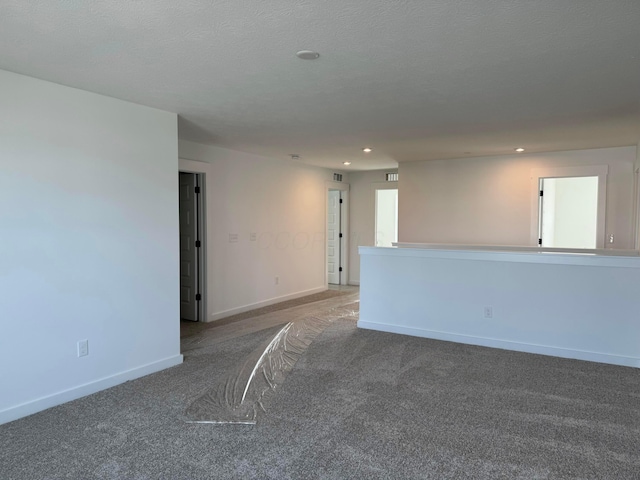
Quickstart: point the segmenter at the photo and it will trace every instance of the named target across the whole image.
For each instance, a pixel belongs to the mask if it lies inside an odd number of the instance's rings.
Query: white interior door
[[[197,242],[199,242],[198,229],[198,205],[196,191],[196,174],[180,172],[179,177],[179,213],[180,255],[180,313],[181,319],[194,321],[198,321],[200,295],[199,294],[199,263]]]
[[[340,231],[341,221],[341,191],[337,190],[329,190],[328,195],[327,240],[327,262],[328,284],[340,284],[341,250],[341,235]]]
[[[597,245],[598,213],[598,176],[583,177],[540,178],[540,243],[543,247],[595,249]]]

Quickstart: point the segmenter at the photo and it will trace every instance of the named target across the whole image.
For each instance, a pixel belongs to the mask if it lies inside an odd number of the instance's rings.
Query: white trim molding
[[[291,300],[326,291],[328,288],[323,286],[303,291],[296,292],[291,294],[271,298],[263,301],[245,305],[238,307],[214,313],[211,314],[208,319],[209,322],[214,321],[245,312],[256,309],[268,306],[285,301]]]
[[[0,411],[0,425],[41,411],[113,387],[122,383],[142,377],[183,363],[183,355],[176,355],[171,357],[125,371],[59,392]]]

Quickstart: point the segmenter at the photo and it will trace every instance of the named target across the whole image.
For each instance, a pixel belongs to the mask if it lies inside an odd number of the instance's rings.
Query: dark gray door
[[[199,253],[200,243],[198,223],[199,219],[198,204],[198,197],[199,191],[196,174],[180,172],[179,177],[179,201],[180,253],[180,313],[181,319],[195,321],[199,321],[199,303],[200,299],[199,284]]]

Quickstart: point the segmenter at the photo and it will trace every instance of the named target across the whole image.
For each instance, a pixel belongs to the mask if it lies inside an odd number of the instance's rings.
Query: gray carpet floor
[[[354,320],[338,320],[317,337],[272,397],[256,426],[186,424],[185,406],[233,368],[279,329],[275,327],[192,352],[182,365],[113,388],[0,427],[0,479],[14,479],[308,479],[408,478],[448,479],[640,479],[640,372],[635,369],[484,348],[356,329]]]

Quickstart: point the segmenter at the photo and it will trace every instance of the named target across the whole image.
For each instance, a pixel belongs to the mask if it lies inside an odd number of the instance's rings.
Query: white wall
[[[183,361],[179,349],[177,174],[177,122],[176,115],[18,75],[0,70],[0,324],[0,424]],[[76,348],[78,339],[89,340],[89,355],[78,359]]]
[[[288,160],[273,159],[191,142],[179,141],[180,170],[204,173],[206,202],[207,316],[208,321],[291,298],[326,290],[326,247],[325,240],[328,182],[332,180],[332,171],[304,165]],[[229,243],[229,234],[238,234],[238,243]],[[256,234],[256,241],[250,241],[251,232]],[[275,284],[275,277],[279,277],[279,284]]]
[[[524,245],[530,245],[531,215],[531,170],[539,168],[608,165],[606,235],[615,234],[615,244],[606,244],[607,248],[629,249],[634,247],[633,206],[633,165],[636,158],[636,147],[619,147],[613,148],[536,154],[402,163],[399,167],[399,238],[401,242]]]
[[[359,327],[449,341],[630,366],[640,368],[640,324],[637,320],[640,302],[637,292],[640,281],[640,258],[608,255],[480,251],[404,248],[363,248],[361,252],[362,265],[361,300]]]
[[[350,191],[349,218],[350,225],[349,234],[349,284],[359,285],[360,277],[360,260],[358,250],[358,246],[375,246],[375,185],[390,185],[397,187],[397,182],[385,182],[385,173],[392,172],[397,172],[397,170],[384,170],[349,172]]]

